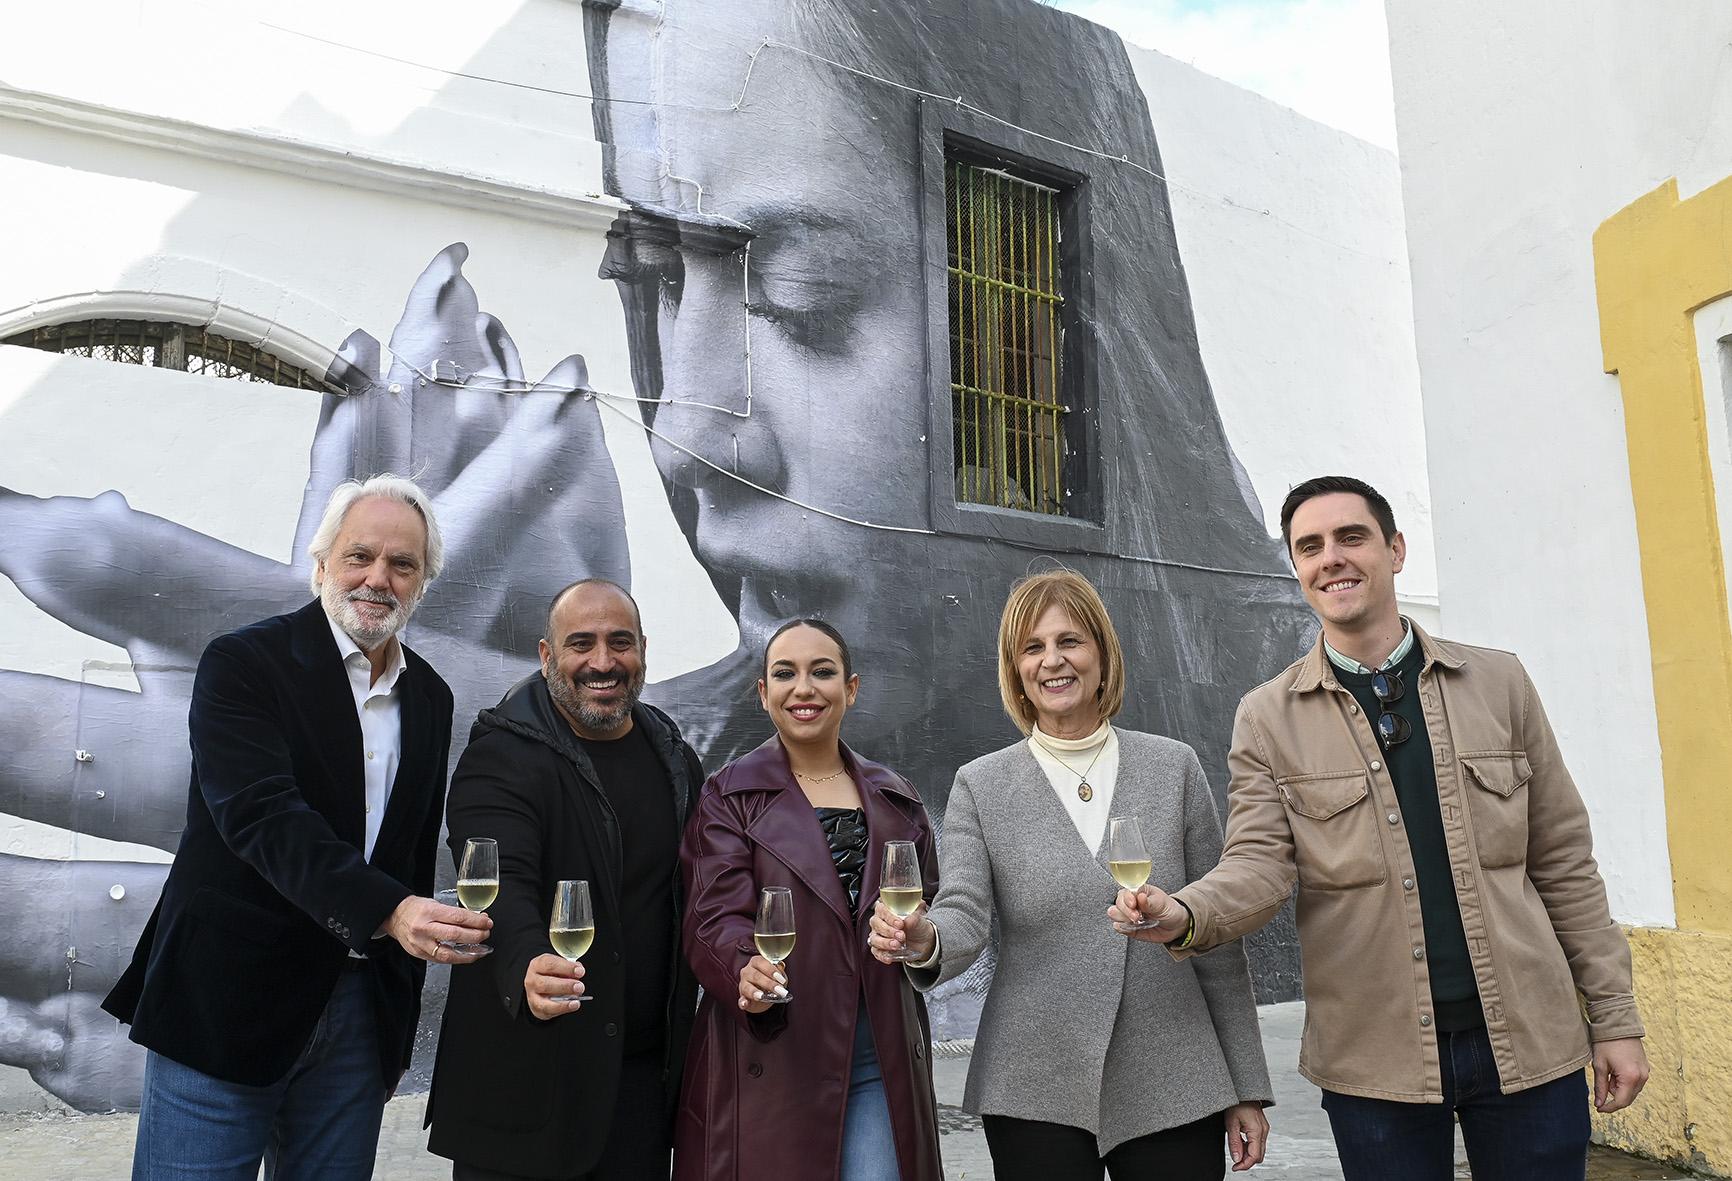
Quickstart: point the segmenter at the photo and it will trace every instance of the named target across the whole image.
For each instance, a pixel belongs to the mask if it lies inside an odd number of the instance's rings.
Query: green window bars
[[[1004,172],[951,157],[946,160],[946,223],[955,495],[958,502],[1066,516],[1064,420],[1069,408],[1061,402],[1062,293],[1059,191]]]

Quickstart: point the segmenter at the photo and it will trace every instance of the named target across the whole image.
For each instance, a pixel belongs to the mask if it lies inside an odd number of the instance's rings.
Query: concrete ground
[[[76,1115],[48,1112],[0,1117],[0,1175],[51,1181],[122,1181],[127,1178],[136,1117],[129,1115]],[[1263,1007],[1259,1013],[1278,1105],[1268,1112],[1273,1131],[1267,1161],[1249,1174],[1293,1181],[1339,1181],[1341,1175],[1317,1091],[1296,1070],[1303,1007],[1295,1003]],[[960,1110],[968,1057],[939,1054],[935,1059],[943,1154],[948,1181],[990,1181],[993,1175],[978,1119]],[[421,1125],[424,1095],[396,1099],[388,1106],[375,1176],[381,1181],[432,1181],[449,1177],[449,1162],[428,1155]],[[1589,1181],[1666,1181],[1690,1174],[1596,1147],[1590,1166]],[[1471,1177],[1458,1147],[1458,1178]]]

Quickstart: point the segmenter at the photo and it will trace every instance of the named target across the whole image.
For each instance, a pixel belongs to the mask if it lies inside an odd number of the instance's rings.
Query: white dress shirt
[[[390,651],[385,671],[374,683],[369,658],[353,639],[326,616],[343,659],[356,706],[362,736],[365,789],[365,858],[371,860],[397,771],[401,752],[401,713],[398,681],[406,666],[401,645],[395,638],[388,642]]]

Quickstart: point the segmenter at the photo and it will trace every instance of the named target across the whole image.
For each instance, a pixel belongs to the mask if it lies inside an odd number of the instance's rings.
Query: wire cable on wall
[[[601,96],[435,66],[262,20],[263,27],[333,47],[425,71],[547,95],[615,105],[642,106],[715,113],[738,113],[744,104],[759,55],[768,47],[813,59],[862,78],[921,97],[952,104],[1013,131],[1137,171],[1187,194],[1270,220],[1303,235],[1346,252],[1392,266],[1396,260],[1327,237],[1264,208],[1248,205],[1226,196],[1188,186],[1124,154],[1087,147],[1022,126],[969,103],[960,96],[947,96],[905,84],[783,42],[765,37],[748,54],[748,64],[741,88],[733,103],[727,106],[687,104],[662,100]]]
[[[726,108],[588,94],[434,66],[261,20],[264,27],[326,45],[434,73],[560,97],[613,104],[660,107],[718,113],[738,113],[746,101],[759,57],[765,49],[776,49],[815,60],[848,73],[917,96],[951,104],[1015,132],[1129,168],[1176,189],[1276,221],[1300,233],[1346,251],[1389,264],[1386,259],[1319,235],[1266,210],[1247,206],[1228,197],[1188,187],[1127,156],[1091,148],[1024,127],[966,102],[962,97],[942,95],[904,84],[768,37],[749,51],[746,71],[734,102]],[[440,377],[438,360],[431,375],[384,346],[428,385],[511,394],[535,392],[582,394],[672,448],[720,474],[759,493],[817,515],[863,529],[935,537],[936,530],[861,520],[807,503],[729,470],[643,422],[640,416],[626,412],[617,403],[690,406],[750,419],[753,395],[750,310],[750,241],[743,250],[742,273],[746,406],[744,411],[709,403],[663,398],[646,398],[591,389],[544,385],[513,378],[471,383],[467,374],[457,381]],[[1117,553],[1105,556],[1136,563],[1210,574],[1292,581],[1290,575],[1217,567],[1141,555]],[[1032,551],[1040,548],[1004,538],[989,539]],[[699,181],[669,176],[695,186],[703,194]]]
[[[887,524],[855,518],[799,500],[783,492],[765,486],[723,466],[643,422],[640,417],[621,408],[620,403],[682,404],[570,386],[511,382],[501,384],[469,383],[467,379],[451,380],[428,373],[386,347],[383,347],[430,386],[508,394],[546,393],[569,396],[579,395],[597,400],[599,406],[629,420],[634,427],[719,474],[757,492],[811,513],[852,526],[878,531],[925,536],[940,536],[939,532],[928,528]],[[1200,573],[1252,578],[1291,583],[1293,576],[1274,572],[1211,566],[1149,556],[1114,552],[1099,555],[1129,562]],[[1051,552],[1046,548],[1010,539],[982,535],[979,539],[1035,552]],[[442,362],[434,362],[435,374]]]

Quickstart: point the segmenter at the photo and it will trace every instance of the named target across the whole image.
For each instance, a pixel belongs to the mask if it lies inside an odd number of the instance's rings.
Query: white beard
[[[363,651],[370,652],[387,642],[405,626],[414,610],[413,605],[406,605],[400,600],[392,598],[392,609],[381,621],[369,622],[353,604],[356,597],[369,598],[371,593],[364,590],[345,592],[338,587],[334,579],[326,578],[321,587],[321,602],[326,612],[346,634],[350,636]]]

